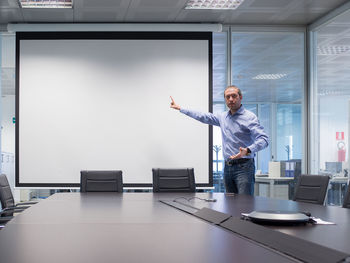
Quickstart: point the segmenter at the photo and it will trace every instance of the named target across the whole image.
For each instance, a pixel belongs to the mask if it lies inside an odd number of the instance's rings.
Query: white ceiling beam
[[[53,32],[58,31],[62,32],[77,31],[140,31],[153,31],[190,32],[222,32],[222,24],[215,23],[213,24],[168,24],[136,23],[129,24],[127,23],[96,23],[98,24],[90,23],[85,23],[81,24],[77,23],[71,24],[54,24],[8,24],[7,28],[9,32],[24,32],[28,31],[35,32]]]

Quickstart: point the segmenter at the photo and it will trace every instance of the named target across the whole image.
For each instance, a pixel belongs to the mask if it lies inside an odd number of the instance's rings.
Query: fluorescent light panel
[[[335,45],[331,46],[318,46],[317,49],[317,54],[320,55],[338,55],[349,51],[350,50],[350,46],[348,45]]]
[[[273,80],[280,79],[286,76],[288,74],[260,74],[252,78],[253,79],[270,80]]]
[[[21,7],[24,8],[72,8],[72,1],[74,0],[20,0]]]
[[[319,92],[318,90],[318,95],[321,96],[336,95],[345,95],[345,92],[341,90],[320,90]]]
[[[245,0],[189,0],[186,5],[184,9],[227,9],[225,10],[231,9],[235,9]]]

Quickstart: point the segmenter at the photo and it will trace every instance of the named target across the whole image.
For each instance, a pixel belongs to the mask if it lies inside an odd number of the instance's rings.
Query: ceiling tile
[[[19,4],[17,0],[0,0],[0,8],[19,8]]]
[[[73,10],[71,9],[55,9],[47,8],[31,9],[25,8],[27,9],[22,9],[23,16],[25,21],[28,22],[73,22]]]
[[[7,9],[0,8],[0,23],[5,23],[3,24],[19,22],[24,22],[24,20],[20,9],[18,8],[5,8]]]
[[[256,0],[248,7],[261,8],[283,8],[292,2],[294,1],[292,0]]]

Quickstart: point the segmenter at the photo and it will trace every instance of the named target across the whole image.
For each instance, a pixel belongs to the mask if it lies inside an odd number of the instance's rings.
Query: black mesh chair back
[[[86,170],[81,172],[81,178],[80,191],[83,192],[123,192],[122,171],[117,170],[111,171],[98,171]]]
[[[320,204],[323,205],[324,203],[325,197],[327,192],[329,180],[329,176],[323,175],[301,175],[299,178],[296,188],[295,194],[293,200],[308,203]]]
[[[153,192],[195,192],[195,188],[194,169],[192,168],[174,169],[170,169],[152,168],[153,178]]]
[[[15,205],[15,202],[13,196],[8,180],[5,174],[1,174],[0,177],[0,198],[2,209],[3,209],[16,206]]]
[[[348,184],[347,191],[343,201],[343,207],[346,208],[350,208],[350,184]]]

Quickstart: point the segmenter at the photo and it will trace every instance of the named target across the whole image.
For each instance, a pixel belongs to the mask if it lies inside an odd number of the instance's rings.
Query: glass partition
[[[218,33],[213,33],[213,113],[225,111],[225,107],[223,91],[227,85],[227,73],[228,69],[227,64],[227,32],[222,32]],[[213,129],[213,183],[216,192],[224,192],[224,187],[222,177],[224,164],[222,152],[221,132],[219,127],[214,126]]]
[[[248,103],[254,103],[258,105],[257,116],[264,125],[270,136],[270,144],[267,149],[258,153],[257,159],[259,160],[257,169],[265,173],[269,172],[266,164],[268,160],[282,161],[292,159],[302,159],[302,143],[303,127],[302,123],[304,96],[304,32],[234,32],[232,35],[232,83],[238,86],[242,89],[244,95],[243,100],[244,106]]]
[[[349,121],[350,102],[350,11],[347,11],[342,14],[311,31],[310,35],[312,42],[311,49],[313,56],[311,57],[312,67],[310,71],[312,75],[310,115],[310,172],[313,174],[326,174],[331,176],[330,185],[328,195],[328,204],[335,205],[341,205],[347,185],[349,170],[349,130],[350,120]]]
[[[269,136],[269,147],[259,152],[255,159],[257,174],[267,176],[269,169],[269,162],[295,160],[300,162],[304,158],[303,149],[304,128],[303,119],[304,114],[305,70],[305,34],[303,30],[288,31],[272,29],[254,31],[253,29],[245,31],[232,28],[229,41],[230,45],[229,64],[230,83],[239,87],[243,94],[243,104],[245,108],[256,114]],[[216,90],[214,96],[214,112],[226,110],[223,94],[226,85],[216,85]],[[223,163],[221,150],[219,147],[213,150],[214,158],[214,174],[222,173]],[[219,128],[214,128],[214,145],[221,146],[221,136]],[[218,180],[214,181],[216,190],[223,191]],[[221,80],[225,79],[222,74]],[[214,62],[216,55],[214,51]],[[214,46],[216,41],[214,36]]]

